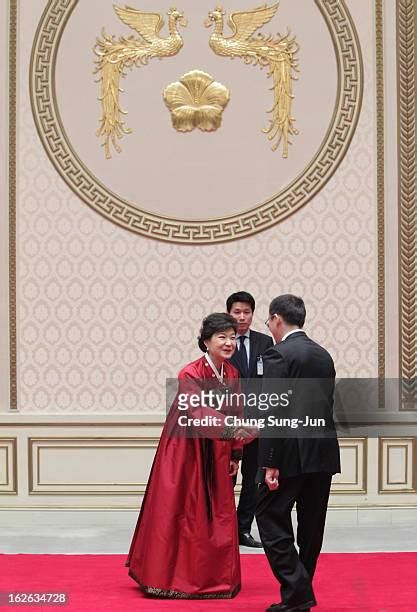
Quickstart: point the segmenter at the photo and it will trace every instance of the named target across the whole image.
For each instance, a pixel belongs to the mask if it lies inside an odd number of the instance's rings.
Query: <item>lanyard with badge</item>
[[[263,360],[261,355],[258,355],[256,359],[256,363],[257,373],[258,376],[263,376],[264,371],[263,366]]]

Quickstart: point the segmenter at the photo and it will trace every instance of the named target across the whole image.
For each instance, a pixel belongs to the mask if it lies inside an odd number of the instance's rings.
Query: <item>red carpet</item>
[[[0,591],[68,592],[70,600],[69,605],[57,607],[53,606],[17,606],[8,609],[21,610],[54,610],[93,611],[110,610],[117,612],[170,610],[176,612],[195,612],[230,611],[262,612],[270,603],[279,601],[278,589],[264,555],[241,555],[243,587],[239,595],[232,600],[198,601],[150,600],[142,595],[138,587],[127,575],[123,555],[0,555]],[[379,612],[417,612],[417,553],[371,553],[367,554],[321,554],[315,580],[315,589],[319,605],[315,610],[322,612],[352,610]]]

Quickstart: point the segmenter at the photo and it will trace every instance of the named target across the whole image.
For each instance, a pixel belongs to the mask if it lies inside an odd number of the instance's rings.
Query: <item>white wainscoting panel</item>
[[[2,438],[0,440],[0,495],[17,495],[17,442],[16,438]]]

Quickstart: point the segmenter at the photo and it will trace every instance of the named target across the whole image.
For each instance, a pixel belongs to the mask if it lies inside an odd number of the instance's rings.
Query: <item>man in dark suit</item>
[[[300,429],[292,429],[293,435],[285,436],[277,427],[271,432],[262,431],[259,443],[259,491],[256,515],[262,542],[273,573],[281,585],[281,603],[269,606],[268,612],[307,610],[316,605],[312,582],[318,557],[321,549],[332,474],[340,472],[339,448],[333,420],[333,402],[335,371],[332,358],[326,350],[310,339],[302,329],[305,319],[305,307],[302,298],[288,294],[277,297],[271,302],[267,324],[277,344],[264,355],[264,378],[262,391],[269,394],[293,386],[297,391],[298,401],[277,410],[281,414],[303,416],[299,423],[309,416],[318,414],[324,418],[325,426],[319,433]],[[295,502],[297,513],[297,541],[299,552],[295,549],[291,513]]]
[[[262,356],[273,345],[272,338],[265,334],[250,329],[255,308],[255,301],[252,295],[244,291],[239,291],[229,296],[226,303],[227,312],[234,317],[238,324],[237,337],[237,349],[230,361],[238,369],[242,380],[242,390],[247,393],[259,393],[262,376],[263,365]],[[242,476],[242,486],[237,510],[239,537],[239,544],[255,548],[262,548],[262,544],[251,536],[251,526],[254,518],[257,494],[256,476],[258,463],[258,440],[257,439],[244,446],[241,468]]]

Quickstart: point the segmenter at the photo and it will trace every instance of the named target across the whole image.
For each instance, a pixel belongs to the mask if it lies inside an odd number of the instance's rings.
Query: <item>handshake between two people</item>
[[[255,426],[251,425],[240,425],[235,427],[231,437],[232,437],[245,445],[250,443],[258,437],[259,437],[259,428]]]

